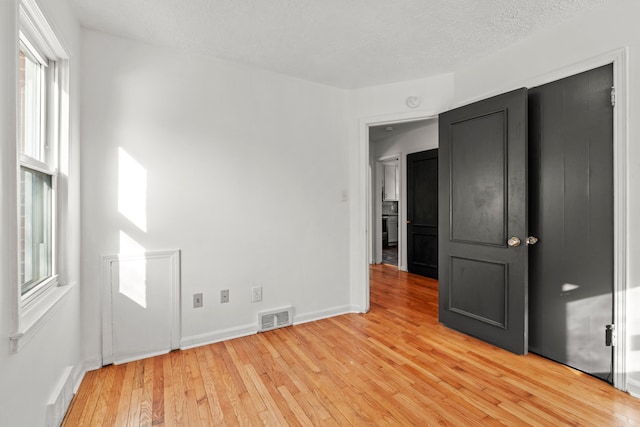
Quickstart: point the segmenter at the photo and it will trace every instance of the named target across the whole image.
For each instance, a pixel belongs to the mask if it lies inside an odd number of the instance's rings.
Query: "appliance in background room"
[[[383,239],[383,247],[392,246],[396,246],[398,241],[398,211],[397,207],[398,203],[397,201],[384,201],[382,204]]]
[[[386,264],[398,265],[398,201],[383,201],[382,204],[382,257],[382,262]]]

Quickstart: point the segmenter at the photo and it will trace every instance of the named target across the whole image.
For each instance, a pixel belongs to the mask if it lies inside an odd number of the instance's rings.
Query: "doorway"
[[[396,266],[399,270],[407,271],[407,156],[437,147],[437,121],[433,118],[418,118],[413,120],[395,121],[368,126],[368,140],[367,147],[369,162],[367,182],[368,206],[367,218],[369,226],[368,240],[369,254],[367,265],[385,263]]]

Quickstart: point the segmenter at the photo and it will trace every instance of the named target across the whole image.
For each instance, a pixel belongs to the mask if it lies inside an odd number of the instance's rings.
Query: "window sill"
[[[53,287],[31,304],[28,309],[21,314],[18,320],[18,330],[9,336],[10,342],[10,352],[13,354],[18,352],[37,332],[41,327],[60,307],[62,302],[76,284],[72,283],[68,285]]]

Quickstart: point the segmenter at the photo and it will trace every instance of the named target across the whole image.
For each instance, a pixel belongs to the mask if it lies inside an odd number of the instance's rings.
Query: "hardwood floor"
[[[366,314],[350,314],[169,354],[87,373],[65,419],[64,426],[120,426],[183,425],[187,426],[260,425],[346,426],[377,425],[403,426],[418,425],[533,425],[556,426],[562,425],[607,426],[640,425],[640,401],[595,378],[534,355],[517,356],[446,328],[437,322],[437,281],[401,272],[393,267],[381,265],[371,269],[371,311]]]

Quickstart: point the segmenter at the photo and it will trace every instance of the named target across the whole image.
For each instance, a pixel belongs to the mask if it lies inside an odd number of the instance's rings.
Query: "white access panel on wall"
[[[180,289],[179,274],[180,262],[179,251],[165,251],[161,252],[147,252],[139,254],[103,256],[104,289],[103,296],[103,365],[114,363],[118,364],[166,353],[179,347],[180,337],[180,320],[179,311]]]

